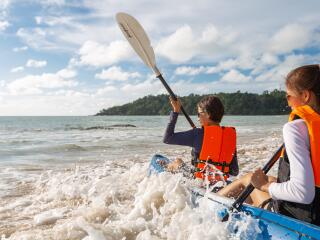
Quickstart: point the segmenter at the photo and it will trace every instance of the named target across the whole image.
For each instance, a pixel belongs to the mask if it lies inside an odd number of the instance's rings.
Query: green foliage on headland
[[[288,114],[290,110],[288,107],[284,91],[274,90],[270,92],[266,91],[261,94],[249,93],[245,92],[245,93],[238,91],[234,93],[218,93],[214,95],[219,97],[223,103],[225,108],[225,115],[273,115]],[[116,106],[106,109],[101,110],[96,116],[109,115],[166,115],[170,112],[171,108],[168,97],[168,95],[163,94],[161,95],[153,96],[151,95],[138,99],[133,102],[125,104],[121,106]],[[183,106],[188,114],[192,115],[196,115],[196,105],[205,95],[199,95],[191,94],[187,96],[180,98]]]

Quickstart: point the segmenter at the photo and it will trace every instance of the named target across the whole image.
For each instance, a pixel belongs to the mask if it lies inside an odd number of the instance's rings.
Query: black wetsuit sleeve
[[[235,176],[237,176],[239,173],[239,168],[237,156],[237,150],[235,150],[235,153],[232,160],[230,164],[230,175]]]
[[[179,114],[175,112],[171,112],[170,116],[170,120],[168,124],[163,138],[163,142],[167,144],[178,145],[188,146],[193,147],[194,143],[194,136],[195,134],[193,129],[187,131],[179,132],[175,132],[175,126],[177,121],[178,115]]]

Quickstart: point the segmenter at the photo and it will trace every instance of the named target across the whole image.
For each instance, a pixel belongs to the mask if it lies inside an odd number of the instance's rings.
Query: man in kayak
[[[175,127],[180,110],[181,105],[179,100],[176,101],[170,97],[170,102],[172,106],[173,110],[170,114],[170,121],[168,125],[164,136],[163,143],[170,144],[188,146],[192,147],[192,163],[193,167],[192,172],[196,178],[206,179],[213,183],[222,180],[228,180],[229,175],[237,176],[239,172],[236,150],[236,133],[234,127],[224,127],[219,125],[224,114],[224,108],[220,99],[214,96],[209,96],[204,98],[197,104],[198,118],[201,128],[195,128],[187,131],[179,132],[175,132]],[[167,169],[174,172],[178,168],[185,168],[186,164],[180,159],[177,159],[167,165]]]
[[[286,79],[287,97],[288,104],[292,109],[289,119],[289,122],[284,125],[283,130],[284,148],[280,159],[277,178],[266,176],[260,168],[235,181],[218,192],[218,194],[229,197],[235,197],[250,183],[256,188],[248,198],[247,202],[255,206],[263,207],[264,203],[268,203],[268,209],[272,209],[278,213],[320,226],[320,69],[319,65],[307,65],[295,69],[289,73]]]

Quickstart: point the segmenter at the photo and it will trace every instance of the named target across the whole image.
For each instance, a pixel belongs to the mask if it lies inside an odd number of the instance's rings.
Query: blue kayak
[[[258,224],[260,234],[254,234],[255,239],[320,239],[320,227],[295,219],[286,216],[249,205],[243,204],[239,211],[231,213],[228,222],[228,230],[231,233],[236,234],[239,229],[237,222],[242,221],[246,221],[247,216],[250,216],[257,221],[257,226]],[[226,211],[232,204],[234,200],[227,198],[221,196],[211,192],[206,192],[206,190],[201,188],[194,188],[189,191],[191,191],[193,207],[197,207],[199,200],[205,198],[209,201],[209,206],[212,205],[212,209],[217,209],[216,205],[219,205],[220,211]],[[170,160],[160,155],[155,155],[150,162],[149,175],[158,174],[165,171],[164,165],[170,162]],[[241,233],[240,239],[246,239],[250,238],[250,232],[245,233]],[[254,231],[250,227],[247,231]],[[159,164],[160,161],[163,164]]]

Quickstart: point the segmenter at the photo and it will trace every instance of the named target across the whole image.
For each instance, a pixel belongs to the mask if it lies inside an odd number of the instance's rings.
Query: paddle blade
[[[156,67],[155,59],[155,55],[149,39],[143,28],[137,20],[133,17],[125,13],[117,13],[116,18],[118,24],[122,32],[128,41],[135,51],[140,57],[147,66],[153,69]]]

